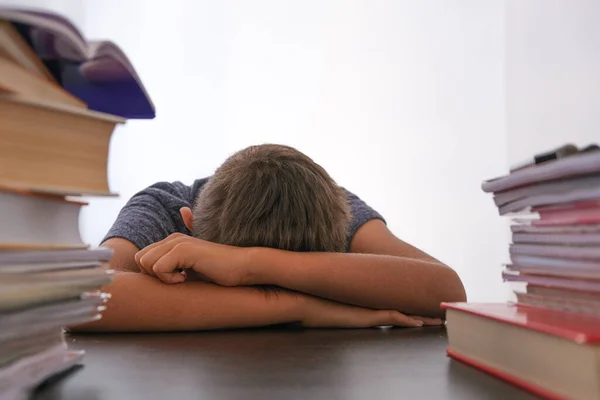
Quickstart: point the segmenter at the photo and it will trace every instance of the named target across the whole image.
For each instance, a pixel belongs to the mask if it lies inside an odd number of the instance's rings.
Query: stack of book
[[[130,118],[153,118],[154,109],[133,68],[122,52],[111,42],[87,43],[74,25],[59,15],[27,10],[0,8],[0,399],[20,399],[45,379],[81,362],[83,352],[68,349],[64,336],[65,328],[99,319],[108,297],[101,290],[112,280],[112,273],[106,266],[113,253],[109,249],[91,248],[82,241],[77,219],[84,204],[76,198],[82,195],[110,195],[107,176],[109,142],[115,126]]]
[[[534,158],[532,163],[513,170],[506,176],[483,182],[483,191],[494,194],[494,201],[501,215],[512,215],[512,242],[509,249],[511,262],[504,268],[503,278],[515,287],[516,303],[496,304],[452,303],[443,305],[447,310],[447,324],[449,339],[448,355],[493,374],[545,397],[569,399],[600,399],[600,150],[596,144],[583,149],[568,145],[545,154],[554,156]]]

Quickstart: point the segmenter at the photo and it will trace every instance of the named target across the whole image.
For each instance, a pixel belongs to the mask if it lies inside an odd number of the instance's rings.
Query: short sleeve
[[[380,214],[368,205],[356,195],[344,189],[346,193],[351,210],[351,221],[349,229],[348,246],[349,246],[354,236],[360,227],[365,223],[371,220],[376,219],[386,222],[382,215]]]
[[[183,207],[191,207],[189,190],[190,188],[180,183],[159,182],[135,194],[126,204],[120,212],[116,220],[102,242],[112,238],[123,238],[133,243],[139,250],[151,244],[164,239],[170,235],[177,232],[189,234],[181,217],[179,210]]]

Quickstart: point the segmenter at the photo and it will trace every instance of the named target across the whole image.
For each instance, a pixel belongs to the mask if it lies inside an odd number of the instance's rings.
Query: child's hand
[[[174,234],[161,241],[144,248],[135,255],[135,260],[142,272],[156,277],[166,283],[179,283],[186,280],[185,269],[192,269],[202,279],[224,286],[234,286],[252,284],[248,281],[248,274],[245,265],[245,253],[243,248],[213,243],[181,234]]]
[[[397,311],[391,310],[374,310],[366,308],[339,303],[306,295],[303,308],[304,312],[303,314],[302,325],[308,328],[368,328],[380,326],[417,327],[432,325],[442,325],[443,321],[438,318],[431,318],[405,315]]]

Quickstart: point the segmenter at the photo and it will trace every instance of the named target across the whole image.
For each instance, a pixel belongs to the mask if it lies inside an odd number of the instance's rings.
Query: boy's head
[[[251,146],[236,153],[225,161],[200,191],[193,209],[193,233],[197,238],[219,243],[243,247],[259,246],[295,251],[311,251],[342,252],[346,250],[347,233],[350,217],[349,207],[345,193],[332,179],[325,170],[301,152],[287,146],[267,144],[258,146]]]

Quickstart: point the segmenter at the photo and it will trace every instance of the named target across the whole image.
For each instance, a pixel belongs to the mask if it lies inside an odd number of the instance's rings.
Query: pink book
[[[562,234],[583,235],[600,234],[600,224],[580,225],[572,225],[550,226],[535,226],[531,225],[531,219],[526,222],[511,225],[511,231],[514,233],[537,234]]]
[[[573,210],[580,210],[595,209],[600,208],[600,200],[591,200],[587,201],[583,201],[547,206],[540,207],[536,207],[531,211],[542,213],[548,213],[561,212]]]
[[[514,243],[509,246],[509,252],[511,256],[528,256],[552,258],[557,258],[569,260],[579,260],[600,261],[600,246],[594,246],[569,245],[547,244],[528,244]]]
[[[506,271],[516,273],[532,275],[539,275],[549,277],[561,277],[567,279],[572,279],[593,280],[600,281],[600,270],[596,269],[589,269],[572,267],[560,268],[549,266],[539,266],[541,267],[526,266],[515,264],[510,264],[506,266]]]
[[[532,225],[536,226],[559,225],[600,224],[600,201],[596,200],[590,201],[586,201],[550,206],[533,208],[532,211],[538,213],[541,218],[532,221]]]
[[[502,274],[503,279],[508,282],[522,282],[533,285],[553,288],[558,289],[571,290],[600,293],[600,282],[595,280],[573,279],[562,277],[557,277],[533,275],[516,274],[504,271]]]

